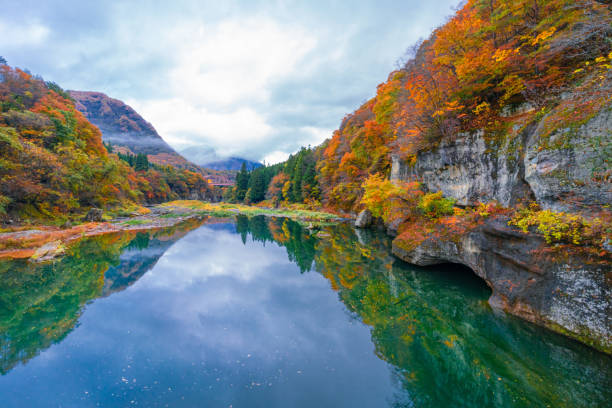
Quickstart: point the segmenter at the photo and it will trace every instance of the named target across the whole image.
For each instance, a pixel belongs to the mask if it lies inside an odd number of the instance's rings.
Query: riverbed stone
[[[38,262],[42,262],[51,260],[65,253],[65,247],[61,240],[57,240],[48,243],[38,248],[31,257],[31,261]]]
[[[371,226],[373,221],[373,216],[370,210],[366,209],[362,211],[361,211],[358,216],[355,222],[355,227],[360,228],[367,228]]]

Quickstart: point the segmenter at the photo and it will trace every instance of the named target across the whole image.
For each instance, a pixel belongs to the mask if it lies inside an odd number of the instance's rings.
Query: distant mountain
[[[204,168],[187,160],[166,143],[151,124],[142,117],[132,108],[120,100],[112,98],[103,93],[86,91],[68,91],[70,95],[75,101],[75,106],[87,119],[101,130],[103,141],[111,144],[116,152],[134,154],[143,153],[147,155],[150,162],[160,165],[171,165],[175,167],[188,169],[202,174],[210,179],[216,184],[227,184],[232,182],[233,176]]]
[[[205,167],[216,170],[240,170],[242,166],[242,163],[245,163],[248,170],[252,170],[259,167],[264,165],[261,163],[237,157],[229,157],[229,158],[213,162],[207,163]]]
[[[202,146],[193,146],[180,151],[181,154],[193,162],[210,169],[221,171],[226,170],[235,171],[240,170],[242,163],[246,164],[247,169],[251,170],[262,166],[262,163],[238,157],[230,157],[224,158],[219,156],[213,148]]]

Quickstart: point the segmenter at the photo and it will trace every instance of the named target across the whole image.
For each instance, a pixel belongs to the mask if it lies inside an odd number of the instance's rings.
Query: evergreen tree
[[[307,199],[314,199],[318,200],[320,195],[318,183],[316,177],[316,158],[314,152],[311,148],[302,148],[297,154],[291,155],[285,163],[283,168],[272,175],[273,176],[281,171],[289,178],[289,188],[286,194],[286,199],[292,202],[302,202]]]
[[[241,168],[236,177],[235,199],[240,202],[244,201],[246,194],[248,189],[250,176],[246,168],[246,165],[243,161]]]
[[[297,202],[303,202],[302,184],[304,161],[304,148],[298,154],[298,156],[291,179],[292,193],[292,201]]]
[[[317,183],[316,178],[316,168],[315,170],[316,163],[313,157],[305,167],[304,175],[302,179],[302,190],[304,198],[308,198],[318,200],[319,198],[319,192]]]
[[[148,160],[147,155],[140,153],[136,156],[134,163],[134,169],[137,171],[147,171],[149,168],[149,164]]]
[[[262,201],[265,197],[265,193],[267,189],[266,178],[265,173],[267,168],[261,167],[252,172],[250,177],[248,194],[246,198],[248,202],[252,203],[256,203]]]

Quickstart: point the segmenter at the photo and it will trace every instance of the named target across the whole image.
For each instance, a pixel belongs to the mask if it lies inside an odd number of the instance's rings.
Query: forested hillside
[[[435,149],[443,142],[461,138],[470,133],[481,132],[490,150],[498,150],[498,154],[511,154],[522,131],[539,120],[545,121],[540,143],[542,149],[560,149],[564,141],[552,143],[549,136],[559,129],[577,129],[610,103],[610,85],[612,17],[609,6],[593,0],[521,0],[509,2],[497,0],[470,0],[443,26],[434,31],[431,37],[412,49],[413,55],[403,68],[390,74],[388,81],[378,87],[377,95],[344,119],[340,128],[323,147],[323,159],[319,162],[320,182],[325,203],[333,207],[347,211],[361,209],[364,180],[371,175],[389,176],[392,153],[414,166],[419,152]],[[596,177],[609,180],[609,170],[602,167]]]
[[[320,190],[316,174],[317,152],[310,148],[303,148],[285,162],[269,166],[261,166],[249,172],[244,162],[236,177],[236,182],[233,188],[227,190],[224,198],[231,202],[241,202],[252,204],[272,205],[276,207],[282,204],[305,203],[315,207],[320,207]]]
[[[169,166],[155,166],[141,160],[135,168],[114,154],[109,154],[102,142],[100,130],[91,124],[76,108],[73,99],[56,84],[45,81],[19,69],[0,63],[0,215],[5,219],[16,217],[26,219],[63,219],[81,214],[91,207],[110,209],[128,208],[138,203],[154,203],[176,198],[204,198],[212,196],[212,191],[206,179],[194,172]]]

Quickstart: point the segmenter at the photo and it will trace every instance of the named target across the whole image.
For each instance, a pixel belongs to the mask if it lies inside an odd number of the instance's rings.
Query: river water
[[[84,240],[60,260],[40,266],[22,261],[0,262],[0,407],[392,407],[603,407],[612,400],[612,359],[578,343],[491,309],[486,302],[491,290],[469,270],[456,266],[418,268],[392,258],[389,239],[380,233],[353,230],[349,225],[329,226],[315,233],[288,219],[257,217],[232,220],[204,220],[157,232],[125,233]]]

